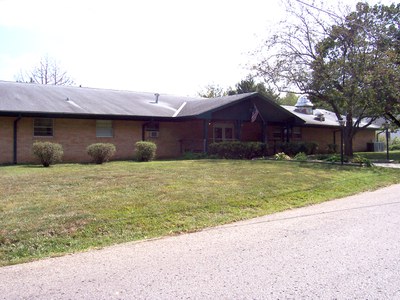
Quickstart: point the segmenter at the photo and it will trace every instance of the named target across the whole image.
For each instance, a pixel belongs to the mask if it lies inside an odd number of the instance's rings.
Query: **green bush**
[[[341,155],[339,154],[332,154],[334,155],[330,155],[326,160],[325,158],[325,161],[334,163],[339,162],[341,162]],[[344,162],[348,162],[349,160],[347,156],[344,156],[343,159]]]
[[[283,152],[289,155],[293,156],[297,154],[298,153],[303,152],[307,155],[311,155],[316,153],[318,149],[318,143],[314,142],[285,142],[277,145],[278,151]]]
[[[32,147],[32,151],[34,155],[38,158],[40,162],[44,167],[48,167],[51,165],[61,161],[62,159],[63,153],[63,149],[61,145],[56,143],[46,142],[35,142]]]
[[[136,149],[136,160],[141,161],[150,161],[154,159],[156,155],[156,153],[157,147],[155,143],[146,141],[139,141],[138,143],[137,141],[135,145]]]
[[[109,143],[94,143],[96,144],[92,144],[87,147],[87,153],[92,157],[93,161],[97,164],[101,164],[108,161],[115,153],[116,152],[116,148],[113,144]]]
[[[340,145],[334,144],[328,144],[328,153],[337,153],[338,151],[338,146]]]
[[[207,158],[207,156],[204,152],[200,153],[188,151],[189,152],[185,152],[182,156],[182,159],[187,160],[194,160]]]
[[[393,151],[396,150],[400,150],[400,144],[394,144],[389,146],[389,150]]]
[[[396,137],[395,137],[390,144],[389,149],[392,150],[400,150],[400,138]]]
[[[302,161],[306,161],[308,159],[307,155],[303,152],[300,152],[296,154],[294,158],[295,160]]]
[[[281,153],[276,153],[274,156],[275,159],[278,160],[291,160],[291,157],[283,152],[279,152]]]
[[[361,165],[367,166],[368,167],[372,167],[373,165],[369,159],[368,158],[357,155],[356,155],[352,158],[351,162],[353,163],[357,163]]]
[[[223,142],[213,143],[209,145],[208,152],[209,156],[215,156],[219,158],[230,159],[250,159],[258,157],[263,157],[266,153],[267,147],[265,143],[257,142],[246,142],[232,141],[230,142]]]

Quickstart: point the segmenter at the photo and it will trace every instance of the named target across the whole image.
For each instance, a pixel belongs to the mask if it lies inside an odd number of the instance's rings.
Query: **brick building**
[[[340,127],[333,113],[323,110],[313,110],[308,103],[300,104],[295,107],[278,105],[272,101],[256,93],[252,93],[209,99],[158,94],[64,86],[41,85],[0,81],[0,164],[33,162],[32,145],[35,141],[48,141],[60,143],[64,150],[63,160],[69,162],[85,162],[90,160],[85,148],[92,143],[102,142],[113,143],[117,149],[114,159],[133,159],[135,142],[142,140],[153,140],[158,146],[157,154],[158,158],[178,157],[187,151],[201,152],[207,150],[208,145],[212,142],[231,140],[266,142],[273,153],[275,144],[285,141],[312,141],[318,143],[320,151],[325,151],[329,144],[336,144],[340,139]],[[359,130],[354,139],[354,151],[366,150],[368,142],[374,141],[376,127],[372,126]]]

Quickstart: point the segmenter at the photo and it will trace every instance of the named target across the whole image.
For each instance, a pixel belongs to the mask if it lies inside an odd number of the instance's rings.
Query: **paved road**
[[[124,244],[99,250],[25,264],[0,268],[0,297],[4,299],[400,299],[400,184],[376,191],[329,202],[319,205],[289,211],[190,234],[150,241]]]

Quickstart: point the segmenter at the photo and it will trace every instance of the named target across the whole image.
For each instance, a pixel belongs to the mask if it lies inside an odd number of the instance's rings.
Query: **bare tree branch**
[[[39,62],[38,66],[34,67],[31,71],[25,72],[20,71],[15,77],[17,82],[26,82],[40,84],[65,85],[73,85],[74,83],[73,79],[67,74],[67,72],[62,70],[58,62],[54,59],[50,58],[46,55]]]

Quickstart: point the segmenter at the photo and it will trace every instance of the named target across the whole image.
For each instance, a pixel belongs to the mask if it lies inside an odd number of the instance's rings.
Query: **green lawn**
[[[384,152],[359,152],[355,153],[360,155],[374,161],[385,160],[386,160],[387,156],[385,155],[387,155],[386,151]],[[389,159],[398,162],[400,161],[400,151],[398,150],[394,151],[389,151]]]
[[[112,162],[104,165],[74,164],[62,164],[47,168],[32,165],[6,166],[0,167],[0,265],[19,263],[43,257],[59,255],[122,242],[194,231],[207,227],[226,223],[320,202],[400,182],[400,170],[377,168],[343,167],[326,164],[317,164],[294,162],[282,162],[259,160],[253,161],[200,160],[196,161],[157,161],[148,163],[126,162]]]

